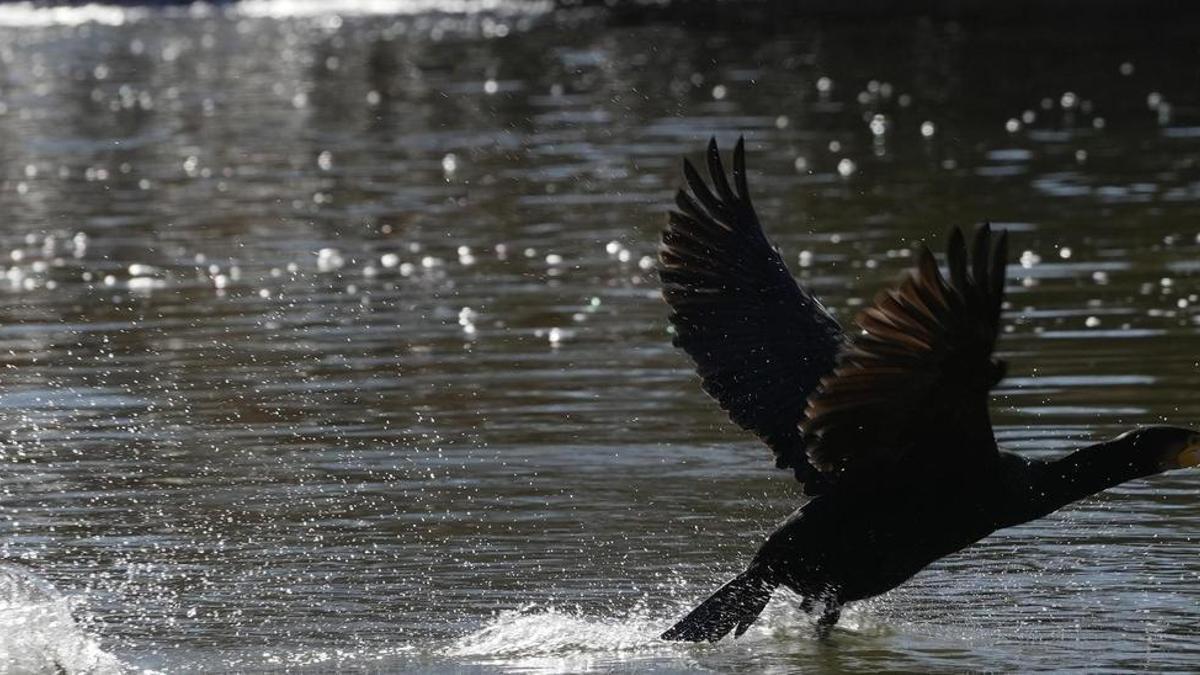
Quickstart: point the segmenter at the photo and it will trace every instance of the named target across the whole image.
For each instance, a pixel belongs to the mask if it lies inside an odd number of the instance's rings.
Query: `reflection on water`
[[[263,1],[225,10],[108,10],[91,17],[0,11],[0,287],[2,382],[0,553],[67,593],[104,648],[136,668],[187,669],[356,666],[386,669],[605,670],[858,669],[1195,668],[1198,592],[1196,476],[1180,473],[1128,485],[1032,525],[1001,533],[853,612],[829,644],[812,641],[808,619],[785,598],[742,640],[714,646],[661,645],[652,636],[736,567],[800,495],[700,393],[684,357],[671,349],[651,267],[682,154],[747,135],[756,204],[792,267],[844,320],[908,264],[915,241],[939,242],[949,225],[986,219],[1012,230],[1015,253],[1002,349],[1013,365],[994,402],[1002,444],[1038,456],[1145,422],[1196,424],[1200,142],[1194,38],[1184,27],[1079,32],[1011,26],[995,29],[913,20],[874,25],[798,21],[763,32],[606,24],[600,15],[552,16],[529,4],[469,12],[302,11]]]

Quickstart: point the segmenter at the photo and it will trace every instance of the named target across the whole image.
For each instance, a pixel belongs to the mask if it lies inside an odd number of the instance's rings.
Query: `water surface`
[[[287,668],[499,672],[621,671],[1194,670],[1200,665],[1199,475],[1180,472],[1123,486],[942,560],[893,593],[852,608],[828,642],[813,640],[812,620],[782,596],[743,639],[712,646],[664,645],[654,636],[743,564],[765,533],[801,502],[798,488],[701,393],[686,357],[672,349],[651,263],[684,154],[696,157],[711,134],[727,147],[745,134],[758,212],[792,268],[844,321],[906,267],[918,242],[938,247],[950,225],[988,220],[1011,231],[1014,255],[1001,349],[1012,365],[992,404],[1002,446],[1042,457],[1145,423],[1199,424],[1200,106],[1195,33],[1185,25],[996,28],[912,19],[851,23],[796,20],[769,27],[638,25],[542,13],[538,6],[381,14],[377,4],[249,2],[223,10],[0,10],[0,421],[0,553],[7,626],[0,647],[78,670],[124,667],[182,672]]]

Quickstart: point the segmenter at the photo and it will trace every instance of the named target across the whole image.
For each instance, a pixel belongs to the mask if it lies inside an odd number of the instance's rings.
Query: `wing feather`
[[[732,186],[724,168],[715,140],[709,142],[704,159],[712,188],[688,160],[682,167],[689,192],[680,189],[663,235],[659,257],[663,296],[671,307],[676,344],[693,358],[705,389],[729,415],[732,421],[762,438],[775,454],[777,467],[792,469],[809,492],[819,492],[825,481],[808,462],[804,438],[799,428],[808,397],[831,370],[844,339],[839,325],[810,293],[795,282],[782,259],[765,236],[750,199],[747,184],[744,141],[739,139],[733,155]]]
[[[987,409],[987,394],[1003,375],[1005,364],[993,358],[1003,297],[1007,240],[1005,232],[994,236],[988,225],[979,227],[968,249],[962,230],[952,231],[947,248],[948,283],[942,275],[932,254],[925,246],[919,250],[915,267],[897,288],[878,294],[872,306],[861,311],[855,321],[862,330],[842,352],[832,373],[822,379],[819,389],[810,397],[802,430],[807,434],[809,459],[816,469],[832,474],[836,480],[883,474],[898,461],[971,461],[997,453]]]

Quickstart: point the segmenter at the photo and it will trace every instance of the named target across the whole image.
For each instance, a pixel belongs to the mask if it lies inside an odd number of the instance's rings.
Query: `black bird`
[[[858,328],[847,334],[811,293],[797,283],[763,231],[747,191],[744,142],[739,140],[734,153],[731,187],[714,139],[706,150],[711,189],[686,159],[683,170],[692,194],[680,189],[660,248],[660,274],[676,341],[695,361],[704,388],[739,426],[755,433],[773,450],[777,467],[792,470],[811,498],[766,539],[746,569],[661,636],[668,641],[718,641],[732,630],[740,636],[755,620],[779,585],[800,594],[808,608],[819,606],[818,632],[823,635],[837,622],[842,604],[881,594],[901,584],[933,561],[962,549],[997,530],[1040,518],[1070,503],[1126,481],[1200,463],[1200,433],[1176,427],[1141,428],[1048,462],[998,450],[988,414],[989,390],[1003,378],[1006,364],[993,356],[1004,291],[1007,234],[979,226],[968,248],[962,229],[951,231],[946,258],[948,280],[927,247],[916,251],[916,266],[897,287],[880,293],[855,319]]]

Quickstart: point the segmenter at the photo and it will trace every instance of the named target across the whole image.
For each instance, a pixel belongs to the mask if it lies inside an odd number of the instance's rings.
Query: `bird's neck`
[[[1129,445],[1119,442],[1109,441],[1080,449],[1056,460],[1047,462],[1039,468],[1037,478],[1030,484],[1034,494],[1030,496],[1037,512],[1036,517],[1050,513],[1066,505],[1127,481],[1155,474],[1162,470],[1152,462],[1147,462],[1143,453],[1132,452]]]

